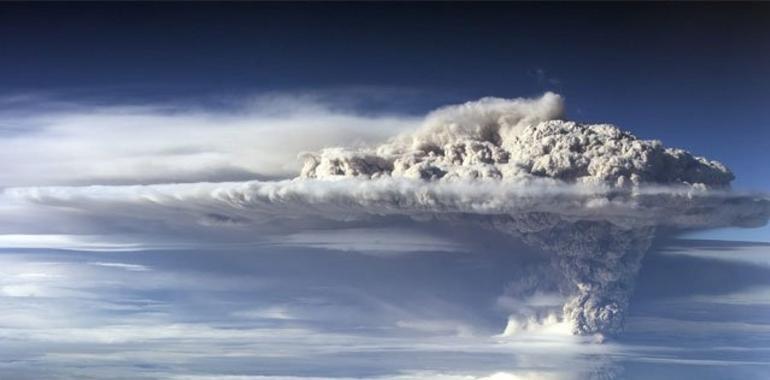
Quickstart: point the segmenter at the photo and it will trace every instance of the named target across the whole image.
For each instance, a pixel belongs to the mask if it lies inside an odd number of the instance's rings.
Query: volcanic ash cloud
[[[646,185],[667,186],[681,191],[718,189],[725,192],[734,176],[725,166],[679,149],[666,148],[658,141],[642,140],[609,124],[585,124],[561,120],[563,108],[562,99],[557,95],[549,93],[537,100],[484,98],[478,101],[440,109],[429,115],[421,129],[372,150],[327,149],[307,156],[301,177],[325,179],[352,177],[373,179],[402,177],[438,183],[495,181],[510,187],[533,185],[558,188],[568,185],[586,185],[602,188],[606,195],[584,193],[580,207],[585,215],[575,215],[564,209],[574,207],[575,199],[539,199],[554,205],[550,210],[521,210],[515,213],[490,216],[479,220],[507,233],[518,235],[526,242],[552,252],[557,256],[556,265],[566,280],[569,298],[563,309],[564,317],[571,322],[576,334],[620,332],[634,282],[657,225],[665,221],[644,220],[634,215],[635,209],[627,209],[628,215],[607,213],[609,208],[601,202],[632,202],[640,204],[671,201],[675,194],[662,192],[653,196],[641,194]],[[694,206],[678,210],[683,214],[702,214],[704,225],[721,222],[718,215],[696,210]],[[550,183],[537,179],[552,179]],[[729,224],[742,222],[734,219]]]
[[[757,226],[766,223],[770,209],[770,202],[764,195],[738,194],[728,189],[734,175],[723,165],[678,149],[666,148],[658,141],[642,140],[609,124],[583,124],[564,120],[562,98],[549,92],[538,99],[505,99],[491,98],[438,109],[427,116],[419,130],[395,137],[381,146],[364,149],[330,148],[304,155],[305,163],[299,178],[283,181],[107,187],[23,188],[6,190],[6,196],[32,203],[77,210],[78,218],[95,214],[94,220],[121,218],[120,226],[138,220],[132,231],[162,227],[174,231],[210,229],[227,232],[228,238],[240,230],[252,239],[343,226],[388,225],[406,217],[416,222],[482,226],[514,236],[549,253],[553,265],[541,275],[567,299],[558,314],[578,334],[613,334],[621,331],[635,277],[657,228],[687,229],[723,226]],[[519,297],[537,290],[519,286]]]

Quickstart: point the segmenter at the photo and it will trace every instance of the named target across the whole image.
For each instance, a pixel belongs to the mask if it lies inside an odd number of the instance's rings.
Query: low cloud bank
[[[658,228],[687,229],[729,226],[751,227],[766,224],[770,210],[770,201],[765,195],[734,193],[728,187],[734,175],[723,165],[679,149],[665,148],[660,142],[641,140],[608,124],[588,125],[563,120],[563,100],[556,94],[548,93],[537,99],[507,99],[488,98],[438,110],[428,115],[418,130],[395,137],[383,145],[369,148],[329,148],[305,155],[305,164],[300,176],[292,180],[138,186],[50,187],[7,189],[3,197],[28,205],[55,207],[78,218],[120,220],[120,228],[177,231],[191,228],[249,235],[255,240],[319,229],[344,228],[366,224],[395,227],[405,218],[427,224],[436,223],[481,226],[516,237],[549,253],[552,264],[538,273],[546,282],[513,286],[517,297],[531,297],[544,290],[558,292],[565,301],[556,312],[551,305],[533,314],[512,317],[511,331],[536,324],[530,321],[546,315],[548,324],[565,323],[577,334],[619,334],[642,259]]]

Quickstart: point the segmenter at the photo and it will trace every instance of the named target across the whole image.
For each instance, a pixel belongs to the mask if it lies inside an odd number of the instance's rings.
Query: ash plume
[[[352,176],[375,178],[386,176],[446,181],[485,178],[508,181],[534,177],[552,178],[569,183],[592,183],[616,186],[637,185],[645,183],[703,185],[711,187],[725,187],[734,178],[731,172],[721,163],[693,155],[681,149],[665,148],[660,141],[642,140],[609,124],[582,124],[558,119],[564,116],[562,97],[552,93],[535,100],[486,98],[458,106],[447,107],[431,113],[418,131],[397,137],[391,142],[374,149],[352,150],[341,148],[326,149],[316,154],[305,154],[306,161],[301,176],[307,178],[322,178]]]
[[[538,100],[507,100],[491,98],[439,110],[429,115],[424,126],[419,131],[396,138],[391,142],[371,150],[328,149],[307,156],[302,178],[362,177],[369,178],[404,177],[437,182],[477,180],[491,180],[514,184],[535,178],[557,179],[558,184],[590,184],[607,186],[621,194],[649,184],[709,189],[725,189],[735,176],[721,163],[693,155],[683,150],[664,147],[661,142],[642,140],[609,124],[584,124],[556,119],[563,117],[563,101],[557,94],[547,93]],[[655,225],[620,226],[612,221],[569,218],[558,212],[525,212],[490,222],[499,230],[521,236],[526,242],[553,252],[557,257],[556,264],[572,289],[568,291],[571,295],[563,310],[565,318],[572,322],[575,333],[616,333],[621,331],[634,280],[655,232]]]
[[[381,146],[361,149],[331,148],[304,154],[305,164],[299,177],[291,180],[163,185],[21,188],[5,190],[5,196],[19,201],[77,211],[75,216],[95,218],[114,217],[136,222],[135,228],[167,228],[174,231],[205,228],[232,235],[240,232],[252,238],[349,225],[380,225],[394,223],[392,217],[404,217],[423,223],[474,224],[514,236],[550,254],[551,269],[542,274],[549,278],[548,288],[560,292],[565,301],[558,314],[578,334],[619,334],[644,255],[659,228],[685,229],[736,226],[751,227],[766,224],[770,210],[767,196],[732,192],[729,187],[734,175],[723,165],[680,149],[668,148],[658,141],[642,140],[609,124],[585,124],[564,120],[563,98],[549,92],[538,99],[508,99],[487,98],[431,112],[418,130],[395,137]],[[523,286],[516,292],[535,291],[532,286]]]

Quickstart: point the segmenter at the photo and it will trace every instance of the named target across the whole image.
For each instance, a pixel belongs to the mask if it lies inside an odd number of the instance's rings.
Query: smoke
[[[19,188],[6,190],[4,196],[16,202],[54,207],[72,217],[99,220],[118,217],[134,231],[164,229],[168,231],[212,230],[229,238],[239,233],[255,241],[308,230],[400,224],[404,219],[420,223],[482,226],[517,238],[548,253],[551,263],[508,290],[519,299],[541,295],[543,291],[557,293],[563,302],[555,312],[553,305],[541,305],[512,320],[509,330],[526,330],[538,320],[547,324],[564,323],[576,334],[619,334],[642,260],[658,228],[688,229],[727,226],[755,227],[766,223],[770,210],[770,200],[765,196],[730,192],[729,185],[734,175],[723,165],[678,149],[666,148],[658,141],[641,140],[608,124],[590,125],[563,120],[563,100],[550,92],[537,99],[483,99],[457,106],[445,107],[428,115],[419,130],[398,136],[381,146],[355,149],[331,148],[304,154],[305,164],[299,177],[291,180],[260,182],[179,184],[173,185]]]
[[[524,178],[541,177],[557,179],[569,183],[607,184],[620,187],[645,183],[703,185],[714,187],[727,186],[734,177],[722,163],[695,156],[683,150],[663,147],[662,142],[642,140],[609,124],[588,125],[555,119],[563,117],[563,101],[559,95],[547,93],[537,100],[487,98],[457,106],[447,107],[431,113],[418,131],[399,136],[392,141],[375,149],[350,150],[342,148],[326,149],[317,154],[306,154],[302,178],[324,178],[346,176],[362,176],[372,178],[385,176],[447,181],[466,179],[490,178],[505,181],[518,181]]]
[[[557,94],[548,93],[536,100],[484,98],[479,101],[441,109],[429,115],[423,128],[372,150],[326,149],[315,155],[308,155],[301,175],[306,178],[360,177],[402,177],[443,182],[490,179],[509,184],[540,178],[556,179],[559,184],[592,184],[633,191],[644,184],[671,185],[695,189],[726,188],[734,177],[725,166],[679,149],[666,148],[658,141],[644,141],[609,124],[588,125],[555,119],[563,116],[563,101]],[[521,235],[526,242],[553,252],[559,257],[556,264],[572,287],[572,296],[563,308],[565,318],[572,322],[576,333],[615,333],[620,332],[635,278],[658,223],[620,226],[616,220],[582,220],[566,217],[563,212],[534,213],[525,211],[489,221],[501,231]],[[690,207],[669,216],[691,215],[694,208]],[[566,203],[557,201],[550,204],[569,207]],[[592,209],[586,201],[580,208]],[[670,203],[663,198],[651,202]]]

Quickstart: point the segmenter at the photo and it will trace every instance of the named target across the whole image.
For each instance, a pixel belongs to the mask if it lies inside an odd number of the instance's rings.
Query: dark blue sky
[[[421,113],[443,104],[487,96],[513,97],[534,95],[550,89],[566,96],[569,116],[579,120],[612,122],[644,138],[657,138],[724,162],[738,174],[738,187],[770,189],[766,168],[770,155],[770,4],[596,4],[438,3],[338,4],[150,3],[63,4],[0,4],[0,95],[44,92],[75,99],[138,103],[172,99],[199,98],[277,91],[299,91],[353,87],[400,89],[422,93],[405,101],[385,100],[384,105],[400,112]]]

